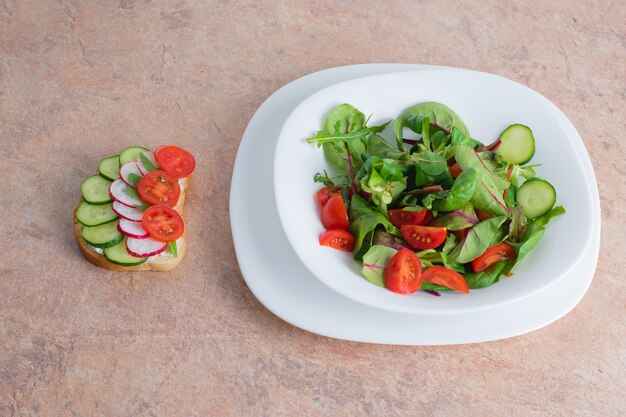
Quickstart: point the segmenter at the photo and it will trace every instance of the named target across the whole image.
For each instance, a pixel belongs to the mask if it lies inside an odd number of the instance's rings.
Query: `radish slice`
[[[146,151],[148,152],[143,152],[141,155],[145,156],[152,164],[156,169],[160,168],[152,151]],[[145,175],[150,172],[143,164],[139,155],[136,160],[137,165],[142,174]]]
[[[137,239],[128,237],[126,241],[126,248],[128,253],[136,257],[148,257],[157,255],[164,251],[167,247],[167,243],[158,241],[151,238],[141,239]]]
[[[118,223],[117,228],[120,233],[128,237],[138,239],[145,239],[149,237],[149,235],[145,229],[142,226],[140,222],[133,221],[122,218]]]
[[[116,179],[110,186],[109,190],[109,194],[112,199],[121,203],[129,207],[134,207],[141,206],[145,203],[143,201],[135,197],[130,195],[128,191],[130,190],[135,191],[130,187],[123,181],[120,179]]]
[[[112,210],[119,216],[124,219],[134,222],[141,222],[143,214],[144,213],[135,208],[127,206],[115,200],[112,205]]]
[[[120,169],[120,177],[124,182],[124,183],[133,188],[135,188],[129,180],[129,176],[131,173],[136,175],[141,178],[143,175],[139,169],[136,162],[130,161],[122,166]]]

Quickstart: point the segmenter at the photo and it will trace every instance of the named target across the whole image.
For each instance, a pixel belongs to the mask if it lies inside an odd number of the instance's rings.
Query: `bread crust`
[[[174,269],[182,260],[186,252],[187,245],[186,232],[182,236],[182,244],[177,249],[177,256],[173,256],[161,257],[154,260],[150,260],[135,266],[122,266],[109,262],[105,257],[94,250],[81,236],[81,226],[77,219],[76,214],[78,207],[83,200],[82,196],[73,213],[74,230],[74,234],[80,250],[84,257],[91,263],[101,268],[118,271],[152,271],[165,272]],[[186,177],[186,185],[180,196],[177,204],[174,208],[179,212],[184,219],[183,213],[186,194],[190,185],[191,176]]]

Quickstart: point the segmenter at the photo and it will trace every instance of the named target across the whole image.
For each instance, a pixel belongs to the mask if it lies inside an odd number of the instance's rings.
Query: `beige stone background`
[[[433,1],[415,2],[134,0],[110,1],[0,0],[0,416],[395,416],[622,416],[626,410],[625,197],[626,2],[619,1]],[[295,328],[272,315],[251,294],[241,276],[234,254],[228,215],[228,197],[233,164],[242,133],[256,109],[275,89],[307,73],[335,66],[368,62],[423,63],[464,67],[498,74],[529,85],[556,103],[573,120],[587,147],[596,171],[602,203],[602,243],[597,273],[588,294],[572,312],[556,323],[528,335],[490,343],[447,347],[404,347],[371,345],[327,339]],[[186,212],[191,249],[181,266],[169,274],[119,273],[99,269],[83,260],[73,240],[71,217],[82,179],[94,171],[99,160],[131,144],[155,145],[174,142],[196,154],[198,165]]]

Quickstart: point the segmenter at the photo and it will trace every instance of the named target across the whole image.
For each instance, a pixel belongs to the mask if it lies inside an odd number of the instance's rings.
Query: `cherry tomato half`
[[[497,245],[493,246],[489,248],[481,255],[477,258],[472,261],[472,267],[475,272],[479,272],[487,268],[497,262],[504,260],[512,259],[516,257],[516,253],[514,249],[509,245],[503,242]]]
[[[445,287],[465,293],[469,293],[468,285],[462,275],[451,269],[441,266],[435,265],[426,269],[422,275],[424,281]]]
[[[455,163],[449,167],[450,175],[451,173],[452,178],[456,178],[460,175],[462,171],[458,163]]]
[[[150,172],[142,177],[137,184],[137,192],[142,200],[151,205],[165,204],[171,207],[174,207],[178,201],[180,194],[180,188],[177,180],[173,178],[164,171],[157,170]]]
[[[176,241],[184,232],[184,223],[182,218],[178,212],[166,205],[157,205],[149,208],[143,213],[141,223],[143,227],[153,239],[164,242]]]
[[[321,216],[322,223],[326,229],[333,229],[337,228],[347,230],[349,230],[349,224],[347,210],[341,195],[337,194],[329,198],[326,204],[323,206]]]
[[[414,252],[406,248],[402,248],[392,257],[385,271],[384,277],[386,288],[394,292],[403,294],[414,293],[421,287],[422,279],[422,266],[420,260]]]
[[[418,225],[422,224],[429,210],[415,211],[411,211],[400,209],[395,209],[393,210],[388,210],[388,216],[392,224],[397,227],[401,227],[403,225]]]
[[[320,234],[319,239],[319,243],[323,246],[327,246],[332,248],[349,252],[353,250],[355,242],[355,238],[348,232],[342,229],[331,229],[327,230]]]
[[[327,186],[319,190],[316,194],[316,198],[318,202],[321,206],[324,206],[332,196],[340,193],[340,188],[336,187]]]
[[[181,178],[189,175],[195,170],[195,159],[188,151],[176,146],[161,146],[155,150],[155,157],[160,167],[169,174],[175,178]]]
[[[438,246],[443,243],[446,238],[447,232],[447,228],[443,227],[432,227],[417,225],[403,225],[401,228],[401,232],[406,241],[414,248],[423,250],[436,248]]]

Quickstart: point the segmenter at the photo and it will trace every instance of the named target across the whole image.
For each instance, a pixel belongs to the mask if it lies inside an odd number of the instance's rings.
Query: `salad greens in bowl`
[[[370,77],[338,84],[314,94],[295,109],[283,127],[276,150],[274,184],[279,215],[289,241],[305,265],[324,283],[353,300],[383,309],[413,313],[459,313],[507,303],[537,292],[569,273],[587,249],[590,230],[590,192],[575,151],[551,103],[534,91],[505,79],[476,71],[434,70]]]

